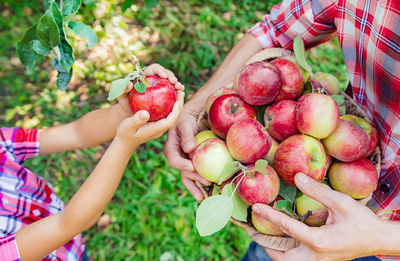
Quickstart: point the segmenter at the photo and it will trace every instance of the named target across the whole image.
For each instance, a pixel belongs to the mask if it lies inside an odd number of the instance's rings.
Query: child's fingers
[[[133,87],[134,86],[132,82],[131,81],[127,84],[124,94],[125,94],[131,91]]]
[[[177,83],[178,80],[177,79],[173,72],[167,69],[165,69],[166,72],[168,76],[168,80],[173,84]]]
[[[157,75],[161,77],[162,78],[167,78],[168,76],[167,72],[166,72],[165,68],[158,64],[153,64],[147,67],[146,67],[144,71],[145,75]]]
[[[144,110],[141,110],[136,113],[131,117],[129,119],[128,123],[128,127],[132,129],[131,130],[132,132],[137,130],[140,126],[144,125],[149,120],[150,116],[148,112]]]
[[[183,84],[179,82],[176,82],[174,86],[175,86],[176,90],[184,91],[185,88]]]

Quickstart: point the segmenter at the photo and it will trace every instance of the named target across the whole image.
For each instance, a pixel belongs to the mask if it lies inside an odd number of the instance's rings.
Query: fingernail
[[[148,114],[147,111],[141,111],[139,115],[139,118],[143,119],[147,119],[148,118]]]
[[[308,176],[303,173],[299,173],[295,176],[297,176],[298,181],[304,184],[308,182],[310,179]]]
[[[261,213],[261,209],[258,207],[260,206],[254,205],[252,207],[253,212],[257,213],[255,214],[260,214]]]

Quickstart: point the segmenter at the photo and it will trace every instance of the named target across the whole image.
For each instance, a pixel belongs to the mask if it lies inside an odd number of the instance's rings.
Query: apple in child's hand
[[[281,179],[290,185],[295,186],[294,177],[297,173],[301,172],[319,182],[325,177],[326,171],[326,154],[322,145],[318,140],[310,136],[301,134],[297,134],[290,137],[281,142],[275,154],[274,161],[274,167]]]
[[[237,94],[237,92],[231,88],[226,87],[222,87],[214,92],[210,95],[208,97],[206,101],[206,112],[209,113],[209,111],[213,102],[219,97],[226,94]]]
[[[149,112],[150,117],[149,121],[152,122],[157,121],[166,117],[169,115],[177,99],[177,94],[174,85],[170,83],[168,79],[160,77],[156,75],[146,76],[146,80],[150,85],[150,87],[147,87],[144,93],[140,93],[134,88],[130,91],[129,96],[129,103],[133,113],[135,113],[141,110],[145,110]]]
[[[271,142],[270,137],[268,133],[261,123],[253,119],[244,119],[232,125],[228,132],[226,141],[229,150],[233,158],[243,163],[253,163],[262,158],[267,154],[271,146]]]
[[[323,88],[325,92],[329,95],[338,94],[340,90],[340,84],[337,78],[333,75],[328,73],[318,72],[316,74],[310,77],[310,81],[314,90],[322,89]]]
[[[284,58],[278,58],[271,62],[271,64],[277,67],[281,71],[283,83],[282,84],[282,89],[278,96],[276,97],[275,101],[290,100],[296,100],[300,96],[303,91],[304,87],[304,81],[303,74],[300,67],[294,62],[288,59]]]
[[[375,127],[370,123],[362,118],[359,117],[354,115],[346,114],[347,115],[342,115],[340,118],[350,122],[357,125],[357,126],[361,128],[366,132],[368,136],[369,142],[368,148],[365,154],[366,157],[370,156],[375,150],[379,142],[379,134]]]
[[[239,77],[238,84],[238,91],[241,98],[246,102],[252,105],[265,105],[274,101],[281,91],[282,87],[282,77],[281,73],[278,68],[271,64],[263,61],[259,61],[246,65],[241,72]]]
[[[336,128],[338,124],[340,114],[338,104],[334,99],[327,95],[319,93],[309,93],[300,97],[297,102],[295,110],[295,116],[297,128],[301,133],[309,135],[318,139],[322,139],[328,137]]]
[[[276,103],[268,107],[265,111],[264,120],[266,128],[271,136],[280,141],[282,141],[287,138],[291,136],[299,133],[296,124],[295,117],[295,113],[294,113],[296,105],[296,101],[288,100],[284,100]]]
[[[346,194],[356,199],[361,199],[366,197],[372,192],[376,189],[378,181],[378,174],[376,168],[372,162],[365,158],[362,158],[355,161],[349,162],[348,163],[344,162],[335,161],[331,166],[328,173],[330,183],[335,190]]]
[[[192,161],[194,167],[198,174],[199,174],[206,179],[212,182],[217,183],[219,182],[219,177],[226,164],[230,163],[234,161],[224,141],[216,138],[212,138],[204,141],[198,145],[194,151]]]
[[[363,129],[352,123],[343,119],[339,119],[339,123],[337,127],[333,133],[329,136],[321,141],[327,153],[337,159],[344,162],[350,162],[359,159],[364,156],[368,148],[369,144],[368,135]]]
[[[267,154],[264,158],[266,160],[267,160],[269,165],[273,166],[274,158],[276,151],[279,145],[278,141],[271,137],[271,146]]]
[[[280,185],[278,176],[274,169],[267,164],[265,170],[266,174],[261,173],[255,170],[255,164],[251,164],[246,166],[248,170],[246,173],[240,172],[235,180],[235,184],[237,185],[237,191],[240,196],[247,204],[252,205],[258,203],[269,204],[273,202],[277,197],[279,192]]]
[[[310,211],[312,212],[304,221],[304,223],[310,226],[321,226],[325,224],[329,213],[327,208],[321,203],[317,201],[302,193],[300,193],[296,198],[296,210],[297,214],[301,216],[305,216],[309,210]],[[329,187],[329,186],[326,181],[322,181],[321,184],[327,187]]]
[[[246,103],[241,99],[239,95],[235,94],[228,94],[218,97],[212,104],[209,113],[208,118],[210,126],[213,132],[218,136],[225,139],[229,129],[234,123],[239,121],[243,119],[255,119],[257,114],[255,108]]]

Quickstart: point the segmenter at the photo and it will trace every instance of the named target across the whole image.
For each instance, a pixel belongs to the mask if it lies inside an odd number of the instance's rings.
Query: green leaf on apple
[[[293,48],[295,55],[297,61],[302,68],[311,74],[312,74],[312,69],[307,62],[305,56],[305,50],[304,43],[301,37],[301,35],[298,35],[294,40],[293,44]]]
[[[302,95],[309,93],[312,93],[313,91],[313,87],[311,83],[311,82],[308,81],[304,86],[304,91],[303,89]]]
[[[277,210],[282,212],[293,218],[296,218],[296,214],[294,213],[293,206],[293,202],[291,202],[288,200],[278,200],[280,201],[275,201],[273,207]]]
[[[237,172],[243,168],[246,168],[238,161],[234,161],[225,165],[223,170],[221,172],[218,179],[218,185],[219,185],[223,184],[221,183],[227,180],[231,177]]]
[[[265,175],[269,175],[268,171],[266,169],[268,165],[268,161],[266,160],[260,159],[256,161],[255,165],[255,169],[256,171]]]
[[[346,114],[346,109],[344,97],[343,95],[335,94],[331,95],[331,96],[337,103],[339,107],[340,115],[342,115]]]
[[[297,188],[286,183],[280,179],[280,186],[279,195],[285,199],[286,200],[293,203],[295,200],[297,192]]]
[[[123,79],[118,79],[112,82],[111,85],[107,100],[110,101],[111,101],[117,98],[123,94],[125,93],[126,87],[129,82],[129,79],[125,78]]]
[[[145,93],[146,89],[146,85],[143,83],[139,81],[137,81],[134,85],[135,88],[137,92],[141,93]]]
[[[232,215],[233,207],[233,201],[230,196],[222,195],[218,195],[209,197],[202,201],[196,212],[196,226],[200,236],[207,236],[211,235],[220,230],[228,223]]]
[[[226,185],[225,185],[222,192],[222,195],[224,195],[232,197],[233,205],[232,217],[237,220],[245,222],[247,221],[247,210],[249,205],[243,201],[243,200],[235,189],[235,184],[231,183]]]

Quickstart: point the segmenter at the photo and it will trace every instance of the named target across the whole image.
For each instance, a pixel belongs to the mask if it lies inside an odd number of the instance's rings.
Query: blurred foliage
[[[75,120],[91,110],[108,105],[106,98],[110,82],[131,72],[134,66],[129,58],[131,51],[135,52],[144,64],[157,62],[172,70],[185,85],[189,94],[195,92],[210,76],[239,38],[278,1],[189,0],[160,1],[155,8],[148,7],[152,1],[136,1],[122,13],[121,4],[126,1],[110,0],[86,0],[73,20],[90,25],[97,34],[98,44],[89,50],[84,40],[66,31],[75,52],[74,76],[66,92],[60,92],[56,86],[56,74],[49,61],[44,61],[36,68],[26,71],[16,56],[15,46],[27,28],[37,22],[43,12],[43,3],[39,1],[17,0],[0,1],[0,99],[0,125],[42,128]],[[134,153],[118,190],[105,212],[112,216],[112,224],[104,228],[94,227],[83,233],[90,257],[94,260],[238,260],[245,252],[250,241],[246,233],[232,224],[210,237],[201,238],[196,231],[194,217],[197,204],[181,183],[178,171],[170,168],[162,152],[165,136],[142,146]],[[58,194],[67,203],[99,160],[106,146],[99,146],[94,148],[35,158],[26,163],[32,170],[50,180]],[[335,74],[344,86],[348,78],[341,53],[336,40],[308,51],[309,62],[313,69]]]

